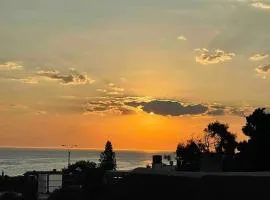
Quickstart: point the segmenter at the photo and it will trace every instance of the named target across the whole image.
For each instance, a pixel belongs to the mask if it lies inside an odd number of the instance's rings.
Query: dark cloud
[[[211,108],[216,109],[225,109],[227,107],[223,105],[211,105]]]
[[[141,106],[142,110],[148,113],[154,113],[159,115],[168,116],[172,116],[191,115],[204,114],[208,109],[208,107],[200,104],[194,105],[184,105],[180,103],[175,101],[163,100],[152,100],[154,101],[146,102],[140,102],[142,103],[136,102],[129,102],[125,104],[131,106],[136,107]]]
[[[225,110],[223,109],[218,109],[214,110],[207,112],[208,115],[216,116],[225,115]]]
[[[132,107],[140,107],[145,105],[146,103],[147,105],[147,102],[143,102],[129,101],[131,102],[126,102],[125,104]]]

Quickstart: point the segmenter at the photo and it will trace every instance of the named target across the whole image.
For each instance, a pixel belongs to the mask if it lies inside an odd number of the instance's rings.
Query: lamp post
[[[60,145],[65,148],[66,148],[66,149],[68,152],[68,166],[70,166],[70,163],[71,151],[72,148],[77,147],[77,145]]]

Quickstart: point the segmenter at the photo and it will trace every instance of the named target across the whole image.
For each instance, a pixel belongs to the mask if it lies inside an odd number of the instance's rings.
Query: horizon
[[[0,150],[3,149],[31,149],[36,150],[34,149],[41,150],[52,150],[63,151],[67,151],[67,149],[59,147],[48,147],[42,146],[44,147],[22,146],[0,146]],[[119,152],[130,152],[147,153],[165,153],[165,152],[175,153],[176,149],[176,148],[173,150],[152,150],[134,149],[113,149],[116,153]],[[89,148],[85,147],[79,148],[81,147],[78,147],[70,149],[72,153],[72,151],[100,151],[100,152],[104,151],[104,148]]]
[[[270,13],[270,3],[266,0],[257,1],[249,0],[187,1],[177,0],[120,0],[110,1],[80,0],[75,1],[69,0],[14,0],[0,2],[0,47],[0,146],[25,147],[29,148],[40,147],[56,147],[60,144],[77,144],[80,148],[103,149],[107,140],[112,141],[114,149],[124,149],[144,151],[175,151],[178,143],[194,138],[200,138],[208,124],[217,121],[230,125],[229,131],[236,134],[238,142],[245,139],[242,128],[245,124],[245,118],[260,106],[270,109],[270,54],[269,43],[270,28],[266,26]]]

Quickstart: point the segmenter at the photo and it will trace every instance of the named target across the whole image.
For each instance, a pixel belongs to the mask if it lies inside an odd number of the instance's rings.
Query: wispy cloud
[[[179,40],[186,41],[188,39],[184,36],[182,35],[177,38]]]
[[[48,112],[44,110],[40,110],[35,108],[32,108],[26,105],[18,103],[11,103],[7,104],[3,103],[1,104],[0,102],[0,111],[9,112],[20,114],[29,114],[40,115],[44,115],[48,114]]]
[[[108,84],[109,88],[107,92],[108,95],[123,95],[125,91],[125,89],[121,87],[120,87],[113,83],[110,83]]]
[[[195,50],[198,54],[195,59],[196,59],[196,63],[197,62],[204,65],[213,64],[223,63],[223,62],[232,60],[235,55],[234,53],[226,53],[225,51],[218,49],[212,51],[208,51],[210,50],[203,48],[204,49],[197,48],[199,49],[195,49]]]
[[[49,80],[55,80],[60,81],[60,84],[65,85],[80,85],[91,84],[95,82],[96,81],[90,78],[89,78],[87,74],[81,74],[75,71],[76,70],[70,70],[72,71],[68,74],[61,74],[59,71],[55,70],[42,70],[37,73],[39,76],[47,78]]]
[[[105,89],[96,89],[97,92],[106,93],[107,93],[107,90]]]
[[[5,80],[8,80],[20,82],[26,84],[38,84],[39,82],[38,78],[36,77],[29,77],[25,78],[9,78]]]
[[[44,110],[38,110],[38,112],[37,110],[35,114],[38,115],[44,115],[48,114],[48,112]]]
[[[253,2],[255,3],[251,3],[251,6],[255,8],[264,9],[270,9],[270,4],[266,4],[261,2]]]
[[[91,84],[95,82],[96,81],[92,79],[85,73],[79,73],[73,69],[71,69],[69,73],[61,73],[58,71],[54,69],[49,69],[51,70],[42,70],[35,72],[27,72],[23,75],[27,74],[26,77],[7,77],[9,78],[4,77],[5,80],[8,80],[15,81],[27,84],[37,84],[41,82],[42,81],[56,81],[60,82],[61,85],[82,85]],[[12,64],[1,65],[0,68],[4,66],[13,70],[18,69],[22,69],[22,66],[18,65],[15,65],[14,63]]]
[[[208,105],[208,109],[207,115],[213,116],[217,116],[228,115],[235,116],[244,117],[252,113],[254,109],[253,107],[247,105],[243,106],[226,106],[219,104],[212,104]]]
[[[23,66],[18,64],[19,63],[13,62],[5,62],[7,63],[0,64],[0,69],[5,70],[23,70],[24,67]]]
[[[255,69],[255,70],[258,76],[259,75],[261,78],[266,79],[267,75],[270,74],[270,62],[269,64],[260,66],[256,68]]]
[[[267,54],[256,54],[252,56],[249,58],[249,60],[254,61],[259,61],[264,59],[270,56]]]
[[[136,113],[135,108],[129,107],[128,106],[124,104],[125,100],[125,97],[120,98],[116,97],[97,97],[95,98],[89,99],[85,105],[83,107],[84,112],[83,114],[87,115],[91,114],[92,115],[98,115],[102,116],[111,115],[127,115],[134,114]]]

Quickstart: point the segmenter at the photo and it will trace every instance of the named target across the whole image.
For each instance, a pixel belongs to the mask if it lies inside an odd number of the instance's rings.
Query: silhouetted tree
[[[200,156],[201,152],[200,149],[194,140],[190,140],[185,144],[179,143],[177,147],[176,153],[177,157],[177,166],[178,170],[199,170],[200,166]]]
[[[249,137],[248,141],[241,142],[238,146],[239,154],[239,159],[241,160],[242,166],[246,167],[248,162],[249,168],[247,169],[262,171],[266,171],[270,170],[270,164],[269,160],[270,150],[270,113],[266,113],[266,108],[258,108],[250,115],[246,117],[246,123],[242,130],[245,135]]]
[[[206,145],[205,145],[208,149],[209,152],[211,149],[211,144],[215,149],[216,153],[224,153],[229,155],[233,155],[235,152],[237,145],[236,139],[236,135],[228,131],[229,126],[227,124],[223,124],[217,121],[213,123],[210,123],[206,129],[204,130],[206,137],[205,135],[206,141]]]
[[[116,163],[115,152],[113,150],[112,143],[110,141],[106,141],[108,142],[106,143],[104,153],[103,151],[100,155],[100,167],[106,170],[115,170],[116,168]]]

